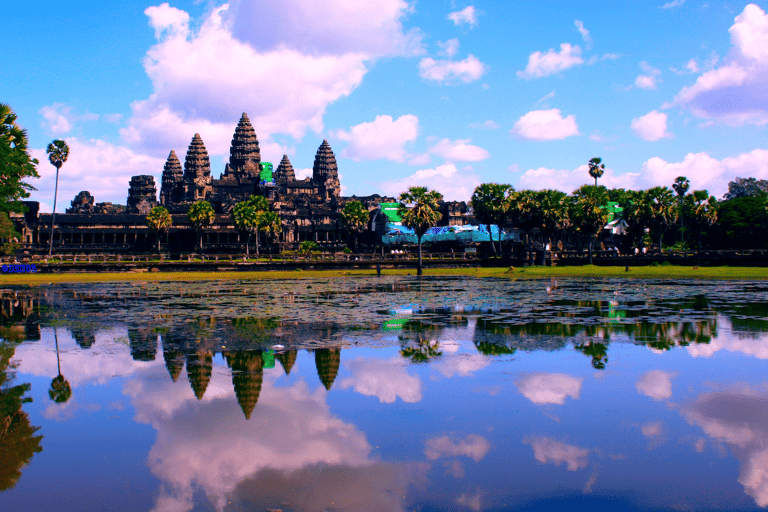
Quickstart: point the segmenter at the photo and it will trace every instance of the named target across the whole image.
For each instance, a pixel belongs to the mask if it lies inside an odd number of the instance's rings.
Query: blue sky
[[[58,211],[63,210],[80,190],[89,190],[97,200],[124,204],[131,175],[154,174],[159,189],[163,163],[173,148],[182,160],[194,133],[200,133],[211,156],[213,176],[223,172],[235,126],[242,112],[248,113],[261,143],[262,160],[276,163],[287,153],[299,175],[308,173],[322,139],[328,139],[337,157],[344,195],[397,194],[412,185],[427,185],[453,200],[468,200],[475,186],[487,182],[511,183],[517,189],[557,188],[569,192],[590,181],[586,164],[591,157],[602,157],[608,170],[600,182],[611,187],[643,188],[671,184],[678,175],[688,176],[694,189],[706,189],[720,198],[734,177],[768,178],[768,17],[765,4],[685,0],[650,2],[566,2],[435,1],[279,0],[214,2],[29,2],[4,6],[6,41],[13,41],[0,84],[0,101],[10,104],[29,133],[32,150],[41,162],[32,198],[51,211],[55,169],[48,163],[43,149],[53,138],[64,138],[72,152],[60,174]]]

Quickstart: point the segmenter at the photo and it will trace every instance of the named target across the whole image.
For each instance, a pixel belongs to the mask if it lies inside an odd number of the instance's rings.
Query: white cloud
[[[658,78],[654,76],[650,75],[639,75],[635,81],[635,86],[639,88],[646,89],[657,89]]]
[[[321,4],[308,0],[266,0],[262,2],[233,2],[214,9],[198,24],[191,21],[187,13],[164,5],[145,10],[159,41],[147,52],[144,66],[154,88],[149,98],[132,103],[133,114],[120,134],[132,146],[159,156],[186,146],[194,133],[201,133],[211,155],[226,155],[236,121],[243,111],[247,111],[264,147],[273,133],[284,133],[300,139],[308,128],[319,133],[323,127],[323,116],[328,105],[351,92],[362,82],[367,62],[382,56],[423,54],[418,33],[403,33],[402,19],[411,9],[404,0],[386,0],[372,4],[332,0]],[[269,18],[270,30],[254,30]]]
[[[93,121],[99,118],[98,114],[86,113],[81,115],[77,115],[72,112],[72,107],[58,102],[51,105],[42,107],[38,112],[43,116],[44,120],[41,125],[45,130],[55,136],[61,136],[71,131],[77,121]]]
[[[548,110],[537,110],[529,112],[521,117],[515,124],[510,133],[524,139],[541,141],[546,140],[558,140],[579,134],[574,114],[563,118],[559,109],[550,109]]]
[[[474,162],[484,160],[490,156],[488,151],[478,146],[469,144],[470,139],[452,141],[449,139],[443,139],[429,148],[429,152],[440,156],[449,161],[461,161]]]
[[[451,58],[457,54],[459,46],[459,39],[453,38],[445,42],[438,41],[438,45],[440,48],[440,55],[442,55]]]
[[[483,129],[494,130],[499,128],[499,124],[492,120],[488,120],[483,123],[471,123],[468,127],[475,129]]]
[[[650,370],[641,376],[636,383],[636,388],[639,393],[657,400],[663,400],[671,398],[672,394],[672,379],[678,374],[657,370]]]
[[[575,20],[574,24],[581,35],[584,42],[588,50],[591,46],[591,39],[589,31],[585,28],[583,22],[579,20]]]
[[[636,79],[635,84],[638,88],[649,89],[656,89],[661,80],[659,77],[660,73],[660,70],[651,66],[647,62],[643,61],[640,64],[641,69],[647,74],[639,75]]]
[[[754,337],[740,335],[738,331],[733,331],[731,322],[727,317],[719,316],[717,320],[718,325],[723,327],[718,329],[718,335],[712,338],[710,342],[705,344],[692,344],[685,348],[692,357],[709,357],[722,350],[739,353],[752,356],[761,359],[768,359],[768,337],[764,336]]]
[[[424,453],[428,460],[436,460],[440,458],[464,456],[472,458],[475,462],[479,462],[486,455],[490,448],[490,443],[483,437],[478,435],[470,434],[463,439],[459,439],[455,443],[448,435],[426,440]]]
[[[422,398],[421,387],[421,382],[419,378],[406,373],[407,363],[402,357],[396,357],[388,360],[369,358],[356,358],[344,364],[352,373],[351,377],[343,379],[339,383],[340,389],[347,389],[351,386],[357,392],[364,395],[377,397],[381,403],[394,403],[398,397],[404,402],[411,403],[419,402]]]
[[[425,186],[432,190],[436,190],[442,194],[446,200],[468,201],[474,190],[481,182],[476,175],[459,171],[455,164],[449,163],[430,169],[422,169],[405,178],[381,183],[380,188],[385,195],[397,196],[412,186]]]
[[[620,56],[620,55],[612,53],[605,53],[601,58],[601,60],[616,60],[621,57]]]
[[[418,135],[418,117],[414,115],[404,115],[395,120],[390,115],[380,115],[372,122],[359,124],[351,128],[349,132],[340,130],[335,133],[336,138],[349,142],[348,147],[342,151],[341,156],[350,158],[356,161],[378,159],[382,158],[398,162],[404,162],[408,155],[404,148],[406,144],[415,140]]]
[[[690,59],[686,65],[686,68],[692,73],[697,73],[701,70],[700,69],[695,59]]]
[[[684,87],[667,106],[676,105],[690,110],[697,116],[702,118],[716,120],[728,125],[737,126],[749,123],[759,125],[768,124],[768,94],[764,85],[768,79],[768,16],[761,8],[754,4],[748,4],[736,18],[729,30],[731,36],[732,46],[727,63],[718,68],[709,70],[700,75],[693,85]],[[710,60],[704,68],[714,66],[717,61]]]
[[[665,9],[669,9],[671,8],[680,6],[684,4],[685,0],[674,0],[672,1],[664,4],[659,8]]]
[[[707,190],[718,198],[727,192],[727,183],[738,177],[750,176],[759,179],[768,179],[768,150],[756,149],[750,152],[718,160],[704,152],[687,154],[682,162],[668,162],[659,157],[653,157],[644,162],[639,172],[626,172],[619,174],[615,169],[608,167],[599,182],[608,187],[617,187],[640,190],[658,186],[671,186],[677,176],[686,176],[691,182],[692,190]],[[588,174],[588,166],[584,164],[572,170],[544,168],[530,169],[522,175],[514,186],[519,190],[528,188],[537,190],[547,188],[556,189],[569,193],[583,185],[594,181]],[[698,348],[706,351],[706,346]]]
[[[320,2],[309,0],[261,0],[257,2],[246,0],[231,0],[229,9],[224,14],[224,21],[236,38],[261,52],[271,52],[283,47],[291,48],[305,55],[342,55],[351,53],[377,57],[403,55],[415,55],[423,53],[422,36],[418,28],[405,33],[402,22],[414,9],[406,0],[382,0],[375,2],[360,2],[345,0],[327,0]],[[263,28],[268,24],[268,31]]]
[[[425,58],[420,61],[419,66],[419,72],[421,77],[428,80],[451,83],[457,81],[468,83],[479,79],[486,72],[486,66],[478,59],[474,56],[470,54],[466,59],[460,61],[446,60],[435,60],[431,58]]]
[[[45,129],[54,135],[62,135],[69,132],[72,128],[72,124],[68,118],[71,114],[71,107],[65,105],[60,103],[54,103],[53,105],[45,106],[40,109],[39,113],[42,114],[45,120],[41,125]]]
[[[549,99],[551,99],[555,97],[555,92],[554,90],[544,96],[536,102],[537,105],[547,101]]]
[[[480,12],[475,9],[474,6],[468,6],[463,9],[459,11],[448,13],[447,19],[453,21],[455,25],[459,26],[465,24],[471,28],[477,25],[477,17]]]
[[[536,404],[555,404],[562,405],[568,396],[574,399],[578,399],[583,379],[584,378],[576,378],[566,374],[546,373],[535,373],[522,377],[516,384],[517,388],[527,399]]]
[[[66,141],[70,149],[69,158],[63,165],[59,174],[59,181],[57,211],[62,212],[69,207],[72,199],[85,187],[91,192],[97,202],[109,201],[124,204],[127,197],[130,179],[133,175],[153,175],[159,192],[160,179],[165,159],[140,154],[125,146],[118,146],[99,139],[84,140],[71,136]],[[31,154],[41,162],[37,169],[41,179],[33,184],[38,190],[32,193],[31,200],[40,200],[52,204],[55,184],[56,168],[49,164],[45,149],[33,149]]]
[[[581,48],[578,46],[573,46],[568,43],[562,43],[560,46],[560,53],[551,48],[545,53],[538,51],[532,53],[529,57],[528,63],[525,70],[516,72],[518,77],[528,79],[548,76],[583,63],[581,56]]]
[[[560,464],[565,463],[568,471],[574,471],[588,466],[588,458],[589,450],[557,441],[551,438],[543,437],[534,438],[523,442],[532,446],[536,460],[542,463],[552,463],[559,466]]]
[[[667,130],[667,114],[654,110],[645,115],[634,119],[631,121],[631,129],[641,138],[648,141],[656,141],[665,138],[671,137],[671,135]]]

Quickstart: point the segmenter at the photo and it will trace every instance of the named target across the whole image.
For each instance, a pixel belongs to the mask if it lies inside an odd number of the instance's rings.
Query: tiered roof
[[[229,167],[234,170],[240,170],[244,169],[246,162],[250,161],[256,164],[261,163],[260,149],[256,133],[246,113],[243,113],[239,121],[232,139],[230,150]]]

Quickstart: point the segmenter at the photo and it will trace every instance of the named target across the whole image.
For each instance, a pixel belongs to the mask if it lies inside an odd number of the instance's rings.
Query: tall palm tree
[[[58,340],[56,327],[54,327],[54,333],[58,370],[58,375],[51,381],[51,388],[49,391],[49,397],[56,403],[66,403],[71,397],[72,391],[69,383],[61,373],[60,359],[59,356]]]
[[[273,211],[262,212],[260,218],[259,227],[259,231],[265,234],[269,242],[270,241],[274,241],[282,231],[282,226],[280,217],[278,213]]]
[[[368,225],[369,215],[369,211],[362,202],[354,200],[346,203],[341,213],[341,221],[343,228],[352,235],[353,241],[353,249],[357,252],[357,238],[358,234],[364,231]]]
[[[494,224],[500,226],[506,216],[506,212],[505,208],[507,195],[514,190],[512,186],[507,184],[486,183],[477,186],[473,193],[471,203],[474,214],[479,223],[487,225],[493,254],[496,252],[491,232],[491,225]],[[501,232],[499,232],[499,243],[501,246]]]
[[[214,211],[210,203],[206,201],[198,201],[192,204],[187,214],[189,219],[192,223],[199,236],[199,244],[201,256],[203,252],[203,245],[202,236],[204,228],[211,224],[213,221],[215,216]]]
[[[232,213],[234,225],[238,231],[245,233],[246,241],[246,257],[249,257],[249,245],[251,234],[258,231],[259,214],[253,206],[244,201],[236,204]]]
[[[586,185],[578,189],[574,193],[575,202],[573,207],[574,221],[578,230],[584,237],[588,239],[589,247],[589,264],[593,264],[593,243],[597,240],[600,233],[603,228],[607,223],[610,215],[606,207],[608,196],[606,188]]]
[[[47,147],[46,151],[49,157],[50,163],[56,167],[56,177],[54,199],[51,226],[51,231],[49,243],[49,257],[51,257],[52,253],[54,226],[58,183],[59,171],[63,164],[68,159],[69,153],[69,148],[65,141],[57,139],[51,142]]]
[[[161,246],[161,235],[171,227],[172,223],[172,219],[167,209],[162,206],[155,206],[147,216],[147,225],[156,233],[157,239],[157,250],[160,254]]]
[[[400,194],[398,212],[402,220],[403,225],[413,229],[416,233],[418,242],[418,254],[417,275],[423,275],[422,254],[422,238],[425,232],[431,227],[436,225],[443,215],[438,211],[439,205],[443,198],[442,194],[436,191],[430,191],[425,187],[410,187],[407,191]]]
[[[602,162],[602,158],[595,157],[590,160],[588,164],[589,166],[589,175],[595,179],[595,186],[597,186],[597,180],[604,174],[605,166]]]
[[[666,187],[654,187],[645,191],[645,200],[650,211],[650,228],[658,234],[659,249],[661,252],[664,232],[668,229],[672,221],[674,198],[673,191]]]
[[[678,196],[679,200],[679,209],[678,213],[680,222],[680,241],[684,243],[684,234],[683,230],[684,224],[684,207],[683,209],[684,198],[686,193],[690,187],[690,182],[685,176],[681,176],[676,178],[672,187]]]

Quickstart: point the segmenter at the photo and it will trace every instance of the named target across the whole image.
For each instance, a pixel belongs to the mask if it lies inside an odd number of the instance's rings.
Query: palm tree
[[[269,204],[267,198],[263,196],[252,195],[247,202],[254,210],[256,214],[255,234],[256,234],[255,241],[256,255],[258,258],[259,254],[260,232],[262,227],[263,217],[264,214],[269,211]]]
[[[187,214],[190,221],[193,225],[199,236],[199,244],[201,256],[203,252],[203,243],[202,236],[204,228],[212,223],[215,216],[214,211],[211,205],[208,201],[199,201],[192,204]]]
[[[172,219],[167,209],[162,206],[155,206],[147,216],[147,221],[148,227],[154,231],[157,237],[157,250],[160,254],[161,246],[161,238],[162,234],[168,231],[172,224]]]
[[[256,211],[256,209],[246,201],[238,203],[235,206],[232,213],[234,224],[237,230],[245,233],[246,239],[246,257],[249,257],[249,244],[251,233],[257,232],[260,213]]]
[[[31,177],[39,178],[36,168],[38,160],[30,156],[27,146],[28,139],[26,130],[16,124],[17,116],[9,105],[0,102],[0,162],[2,162],[2,172],[0,172],[0,204],[4,211],[24,211],[22,203],[18,200],[29,197],[29,191],[36,188],[21,180]]]
[[[683,233],[684,221],[683,219],[684,215],[684,211],[683,204],[685,195],[688,190],[690,186],[690,181],[685,177],[681,176],[676,178],[673,187],[674,190],[678,196],[679,200],[679,209],[678,213],[680,221],[680,241],[684,243],[684,231]]]
[[[354,200],[346,203],[341,213],[341,222],[343,227],[352,235],[353,241],[353,250],[357,251],[357,235],[365,230],[368,224],[369,216],[369,211],[362,202]]]
[[[505,200],[510,192],[514,190],[512,186],[507,184],[487,183],[480,185],[475,189],[471,199],[471,203],[474,214],[479,223],[487,225],[493,253],[496,252],[491,232],[491,225],[494,224],[501,226],[506,216]],[[501,232],[499,232],[499,243],[501,246]]]
[[[593,244],[597,239],[601,231],[607,223],[610,216],[608,210],[604,207],[607,203],[608,196],[605,188],[585,185],[575,191],[574,196],[575,202],[573,206],[574,221],[577,229],[584,237],[588,239],[589,247],[589,264],[593,264]]]
[[[442,194],[436,191],[430,191],[425,187],[410,187],[407,191],[400,194],[398,212],[402,220],[403,225],[413,229],[416,233],[418,242],[418,256],[417,275],[423,275],[422,256],[422,238],[425,232],[431,227],[436,225],[443,215],[438,211],[439,205],[443,198]]]
[[[259,231],[265,234],[269,242],[270,241],[274,241],[282,231],[282,226],[280,217],[278,213],[273,211],[262,212],[260,218],[259,227]]]
[[[686,196],[686,208],[689,213],[689,222],[691,225],[691,232],[696,235],[698,251],[701,252],[702,240],[702,233],[706,232],[717,220],[717,213],[718,203],[715,197],[710,195],[707,190],[697,190]]]
[[[602,158],[595,157],[590,160],[588,164],[589,166],[589,175],[595,179],[595,186],[597,186],[597,180],[604,174],[605,166],[602,162]]]
[[[653,231],[658,235],[659,245],[660,252],[662,248],[663,235],[670,225],[672,220],[674,196],[672,190],[666,187],[655,187],[645,191],[645,200],[650,211],[650,225]]]
[[[70,384],[64,377],[61,372],[58,344],[57,330],[54,326],[54,334],[56,350],[58,370],[58,375],[51,381],[51,388],[49,391],[49,398],[58,404],[67,402],[71,397],[72,393]]]
[[[54,199],[51,226],[51,231],[49,243],[49,257],[51,257],[52,253],[54,226],[58,183],[59,171],[63,164],[67,160],[69,153],[69,149],[65,141],[57,139],[48,145],[46,151],[49,157],[50,163],[56,167],[56,177]]]

